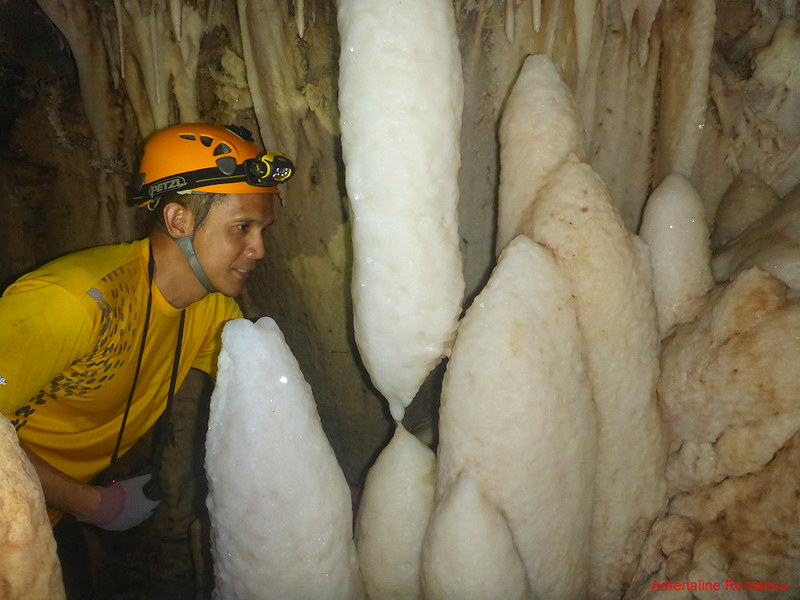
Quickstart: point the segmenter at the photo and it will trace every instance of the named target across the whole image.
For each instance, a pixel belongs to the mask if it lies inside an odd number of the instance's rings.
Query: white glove
[[[150,481],[152,474],[147,473],[130,479],[117,481],[107,487],[98,487],[101,494],[101,501],[98,510],[88,517],[78,520],[112,531],[121,531],[129,529],[141,523],[151,516],[155,509],[161,502],[152,500],[146,497],[143,490],[144,486]]]

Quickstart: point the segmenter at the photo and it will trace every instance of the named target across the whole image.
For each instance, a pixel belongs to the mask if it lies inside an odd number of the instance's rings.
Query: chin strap
[[[206,290],[211,293],[218,292],[210,281],[198,259],[193,244],[193,233],[189,236],[178,238],[174,238],[182,252],[188,260],[194,274]]]

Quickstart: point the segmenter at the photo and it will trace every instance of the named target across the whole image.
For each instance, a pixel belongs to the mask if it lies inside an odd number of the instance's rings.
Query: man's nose
[[[263,239],[261,235],[255,235],[251,240],[246,250],[246,256],[251,259],[256,260],[262,259],[265,255],[265,251]]]

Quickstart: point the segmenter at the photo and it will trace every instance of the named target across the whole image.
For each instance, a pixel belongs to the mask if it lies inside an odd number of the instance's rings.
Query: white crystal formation
[[[254,324],[244,319],[230,321],[223,330],[216,387],[212,396],[206,447],[206,470],[209,482],[208,506],[211,519],[211,533],[215,578],[214,598],[228,600],[264,600],[288,598],[295,600],[354,600],[364,596],[352,536],[352,508],[349,488],[323,431],[310,388],[275,322],[266,316]]]

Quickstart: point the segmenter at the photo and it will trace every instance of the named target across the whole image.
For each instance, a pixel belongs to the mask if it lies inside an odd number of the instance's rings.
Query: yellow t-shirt
[[[149,243],[147,239],[131,243],[92,248],[62,257],[26,275],[11,285],[0,299],[0,410],[16,427],[20,441],[53,466],[82,482],[89,482],[108,465],[119,434],[122,417],[135,375],[148,297]],[[165,408],[177,339],[180,311],[170,305],[153,283],[151,314],[142,364],[119,452],[123,455],[152,426]],[[176,390],[192,366],[214,375],[224,322],[243,316],[234,300],[216,292],[187,307]]]

